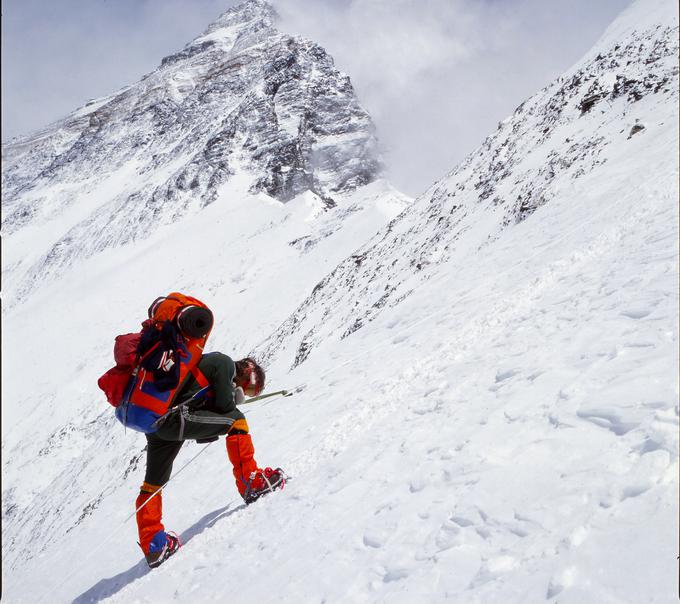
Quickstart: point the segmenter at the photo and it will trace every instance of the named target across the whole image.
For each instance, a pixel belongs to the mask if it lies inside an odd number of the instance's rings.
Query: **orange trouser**
[[[228,456],[233,466],[233,473],[239,493],[243,496],[248,488],[251,474],[259,468],[254,458],[254,448],[247,424],[245,420],[239,420],[234,423],[231,430],[226,439],[226,445]]]
[[[161,521],[162,517],[162,491],[151,498],[154,493],[160,489],[160,486],[150,484],[145,482],[142,486],[140,493],[136,501],[136,510],[147,501],[146,505],[136,513],[139,537],[139,543],[145,555],[149,553],[149,546],[153,538],[159,531],[163,531],[164,527]]]
[[[226,445],[228,456],[233,466],[233,473],[239,493],[243,496],[248,488],[251,474],[258,469],[254,456],[254,448],[245,419],[235,421],[226,440]],[[148,553],[150,543],[155,535],[160,531],[165,531],[162,522],[162,491],[152,497],[152,495],[162,487],[144,482],[136,502],[136,510],[147,501],[145,506],[136,513],[139,536],[139,542],[145,554]]]

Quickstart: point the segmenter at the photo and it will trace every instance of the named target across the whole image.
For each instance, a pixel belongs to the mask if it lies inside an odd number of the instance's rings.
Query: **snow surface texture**
[[[252,0],[227,11],[203,33],[178,53],[164,58],[159,68],[135,84],[107,98],[93,101],[45,130],[3,147],[2,187],[4,210],[3,229],[6,234],[22,233],[26,245],[11,247],[19,252],[6,263],[5,283],[17,292],[6,301],[11,307],[47,278],[55,278],[78,259],[146,236],[160,225],[169,224],[214,202],[240,176],[246,177],[251,193],[262,191],[285,202],[308,190],[320,196],[330,208],[339,195],[376,180],[381,170],[372,120],[359,105],[348,77],[334,69],[332,58],[316,43],[275,30],[276,12],[264,0]]]
[[[220,196],[208,207],[156,230],[150,238],[83,260],[5,314],[3,369],[3,595],[7,602],[484,602],[674,602],[676,588],[678,456],[678,220],[677,17],[674,3],[639,0],[614,23],[590,54],[555,83],[528,101],[476,153],[402,212],[408,202],[381,181],[348,193],[330,210],[319,195],[304,192],[286,205],[265,195],[248,196],[249,177],[240,179],[241,195]],[[267,351],[270,388],[306,386],[294,396],[245,407],[261,465],[282,465],[294,478],[286,488],[248,508],[240,506],[222,442],[212,444],[170,484],[164,496],[166,526],[181,534],[185,547],[162,567],[149,573],[136,545],[134,520],[128,521],[144,470],[143,436],[121,429],[95,386],[96,377],[109,366],[113,335],[135,329],[151,299],[172,289],[187,290],[211,304],[218,318],[210,346],[226,352]],[[202,448],[189,443],[178,456],[175,473]],[[365,242],[387,218],[390,224],[359,250],[350,241]],[[301,357],[301,337],[310,344]]]

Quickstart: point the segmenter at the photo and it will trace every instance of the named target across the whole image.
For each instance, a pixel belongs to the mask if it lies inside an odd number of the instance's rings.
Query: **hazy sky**
[[[281,30],[304,35],[320,43],[335,57],[337,66],[349,74],[364,106],[375,119],[392,183],[413,196],[451,169],[524,100],[573,64],[593,43],[630,0],[348,0],[272,0],[282,17]],[[226,0],[2,0],[2,141],[47,125],[92,98],[109,94],[157,67],[162,57],[181,48],[235,1]]]

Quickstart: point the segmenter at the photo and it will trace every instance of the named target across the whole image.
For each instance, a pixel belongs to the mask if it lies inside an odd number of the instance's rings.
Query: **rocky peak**
[[[14,266],[20,294],[30,291],[36,282],[71,266],[75,260],[149,235],[158,226],[173,222],[214,202],[236,182],[252,194],[265,193],[283,203],[308,190],[332,207],[336,196],[371,182],[382,173],[373,123],[358,101],[349,78],[335,68],[332,58],[316,43],[275,29],[276,13],[265,0],[249,0],[225,12],[199,36],[177,53],[164,58],[158,69],[110,97],[95,100],[41,131],[3,146],[4,232],[10,234],[32,225],[50,234],[36,246],[42,253],[34,262],[18,258]]]
[[[275,26],[278,16],[271,4],[265,0],[248,0],[243,3],[230,8],[219,17],[200,35],[189,43],[181,51],[163,58],[161,66],[166,66],[210,49],[226,52],[242,51],[248,48],[275,38],[280,34]]]
[[[208,35],[213,34],[219,30],[227,29],[231,29],[235,27],[246,27],[253,31],[258,31],[269,28],[273,28],[278,16],[272,5],[266,0],[247,0],[247,1],[230,8],[219,16],[206,30],[201,37]]]

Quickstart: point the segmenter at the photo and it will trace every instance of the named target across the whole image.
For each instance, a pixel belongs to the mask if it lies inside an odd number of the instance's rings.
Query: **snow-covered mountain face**
[[[30,230],[31,254],[11,257],[5,278],[20,299],[39,283],[60,273],[79,259],[147,236],[159,226],[171,223],[214,202],[227,185],[240,175],[251,193],[263,192],[284,202],[310,190],[331,207],[336,197],[376,180],[381,171],[373,124],[356,99],[349,77],[335,70],[332,58],[316,43],[279,32],[275,27],[276,13],[265,0],[250,0],[226,12],[201,35],[176,54],[164,58],[159,68],[137,83],[109,97],[93,101],[39,133],[3,146],[3,232],[7,234]]]
[[[109,441],[108,432],[117,428],[95,385],[99,375],[111,364],[111,347],[115,334],[137,330],[150,301],[173,290],[189,291],[209,304],[218,319],[210,347],[241,356],[273,331],[292,312],[318,280],[411,202],[381,178],[372,122],[357,101],[347,76],[333,69],[333,61],[317,44],[276,31],[272,6],[259,0],[251,0],[226,12],[181,52],[164,59],[159,69],[123,91],[90,104],[36,135],[3,148],[3,301],[5,345],[14,352],[3,356],[3,399],[9,402],[3,406],[3,472],[4,562],[7,570],[36,555],[35,538],[48,547],[99,505],[95,503],[84,516],[79,497],[67,496],[87,476],[107,474],[111,458],[126,466],[138,455],[139,439]],[[44,508],[44,496],[49,490],[61,503]],[[63,526],[65,515],[76,521]],[[95,500],[103,498],[100,484]]]
[[[624,26],[617,22],[583,60],[543,90],[519,106],[477,150],[448,175],[428,189],[404,215],[397,217],[381,235],[342,263],[313,289],[312,293],[260,352],[270,359],[288,347],[288,362],[294,368],[328,337],[345,338],[379,315],[386,308],[400,303],[447,262],[466,262],[472,249],[479,254],[509,226],[519,224],[566,189],[588,187],[599,166],[616,161],[630,153],[636,137],[644,136],[646,125],[659,107],[674,107],[677,102],[678,52],[677,25],[656,22],[657,11],[651,11],[652,17]],[[668,127],[674,116],[665,117]]]
[[[263,192],[252,194],[253,173],[246,168],[229,178],[212,203],[155,229],[149,236],[77,261],[59,277],[24,295],[23,302],[3,312],[3,595],[8,602],[438,602],[666,602],[675,597],[678,467],[678,114],[677,11],[674,2],[637,0],[575,67],[521,106],[477,152],[411,204],[382,180],[333,195],[334,207],[318,192],[306,191],[284,203]],[[179,532],[185,547],[161,568],[149,572],[141,558],[131,513],[144,473],[144,438],[120,427],[95,382],[110,365],[113,336],[137,329],[150,301],[172,290],[186,291],[209,303],[217,318],[208,348],[239,356],[253,349],[267,359],[268,389],[301,387],[293,397],[245,406],[260,465],[281,465],[294,477],[283,491],[241,508],[222,442],[212,444],[193,461],[201,446],[186,444],[176,461],[174,479],[164,492],[165,527]],[[79,213],[17,229],[4,242],[10,268],[50,236],[60,238]],[[69,188],[54,180],[45,194],[58,200]]]

